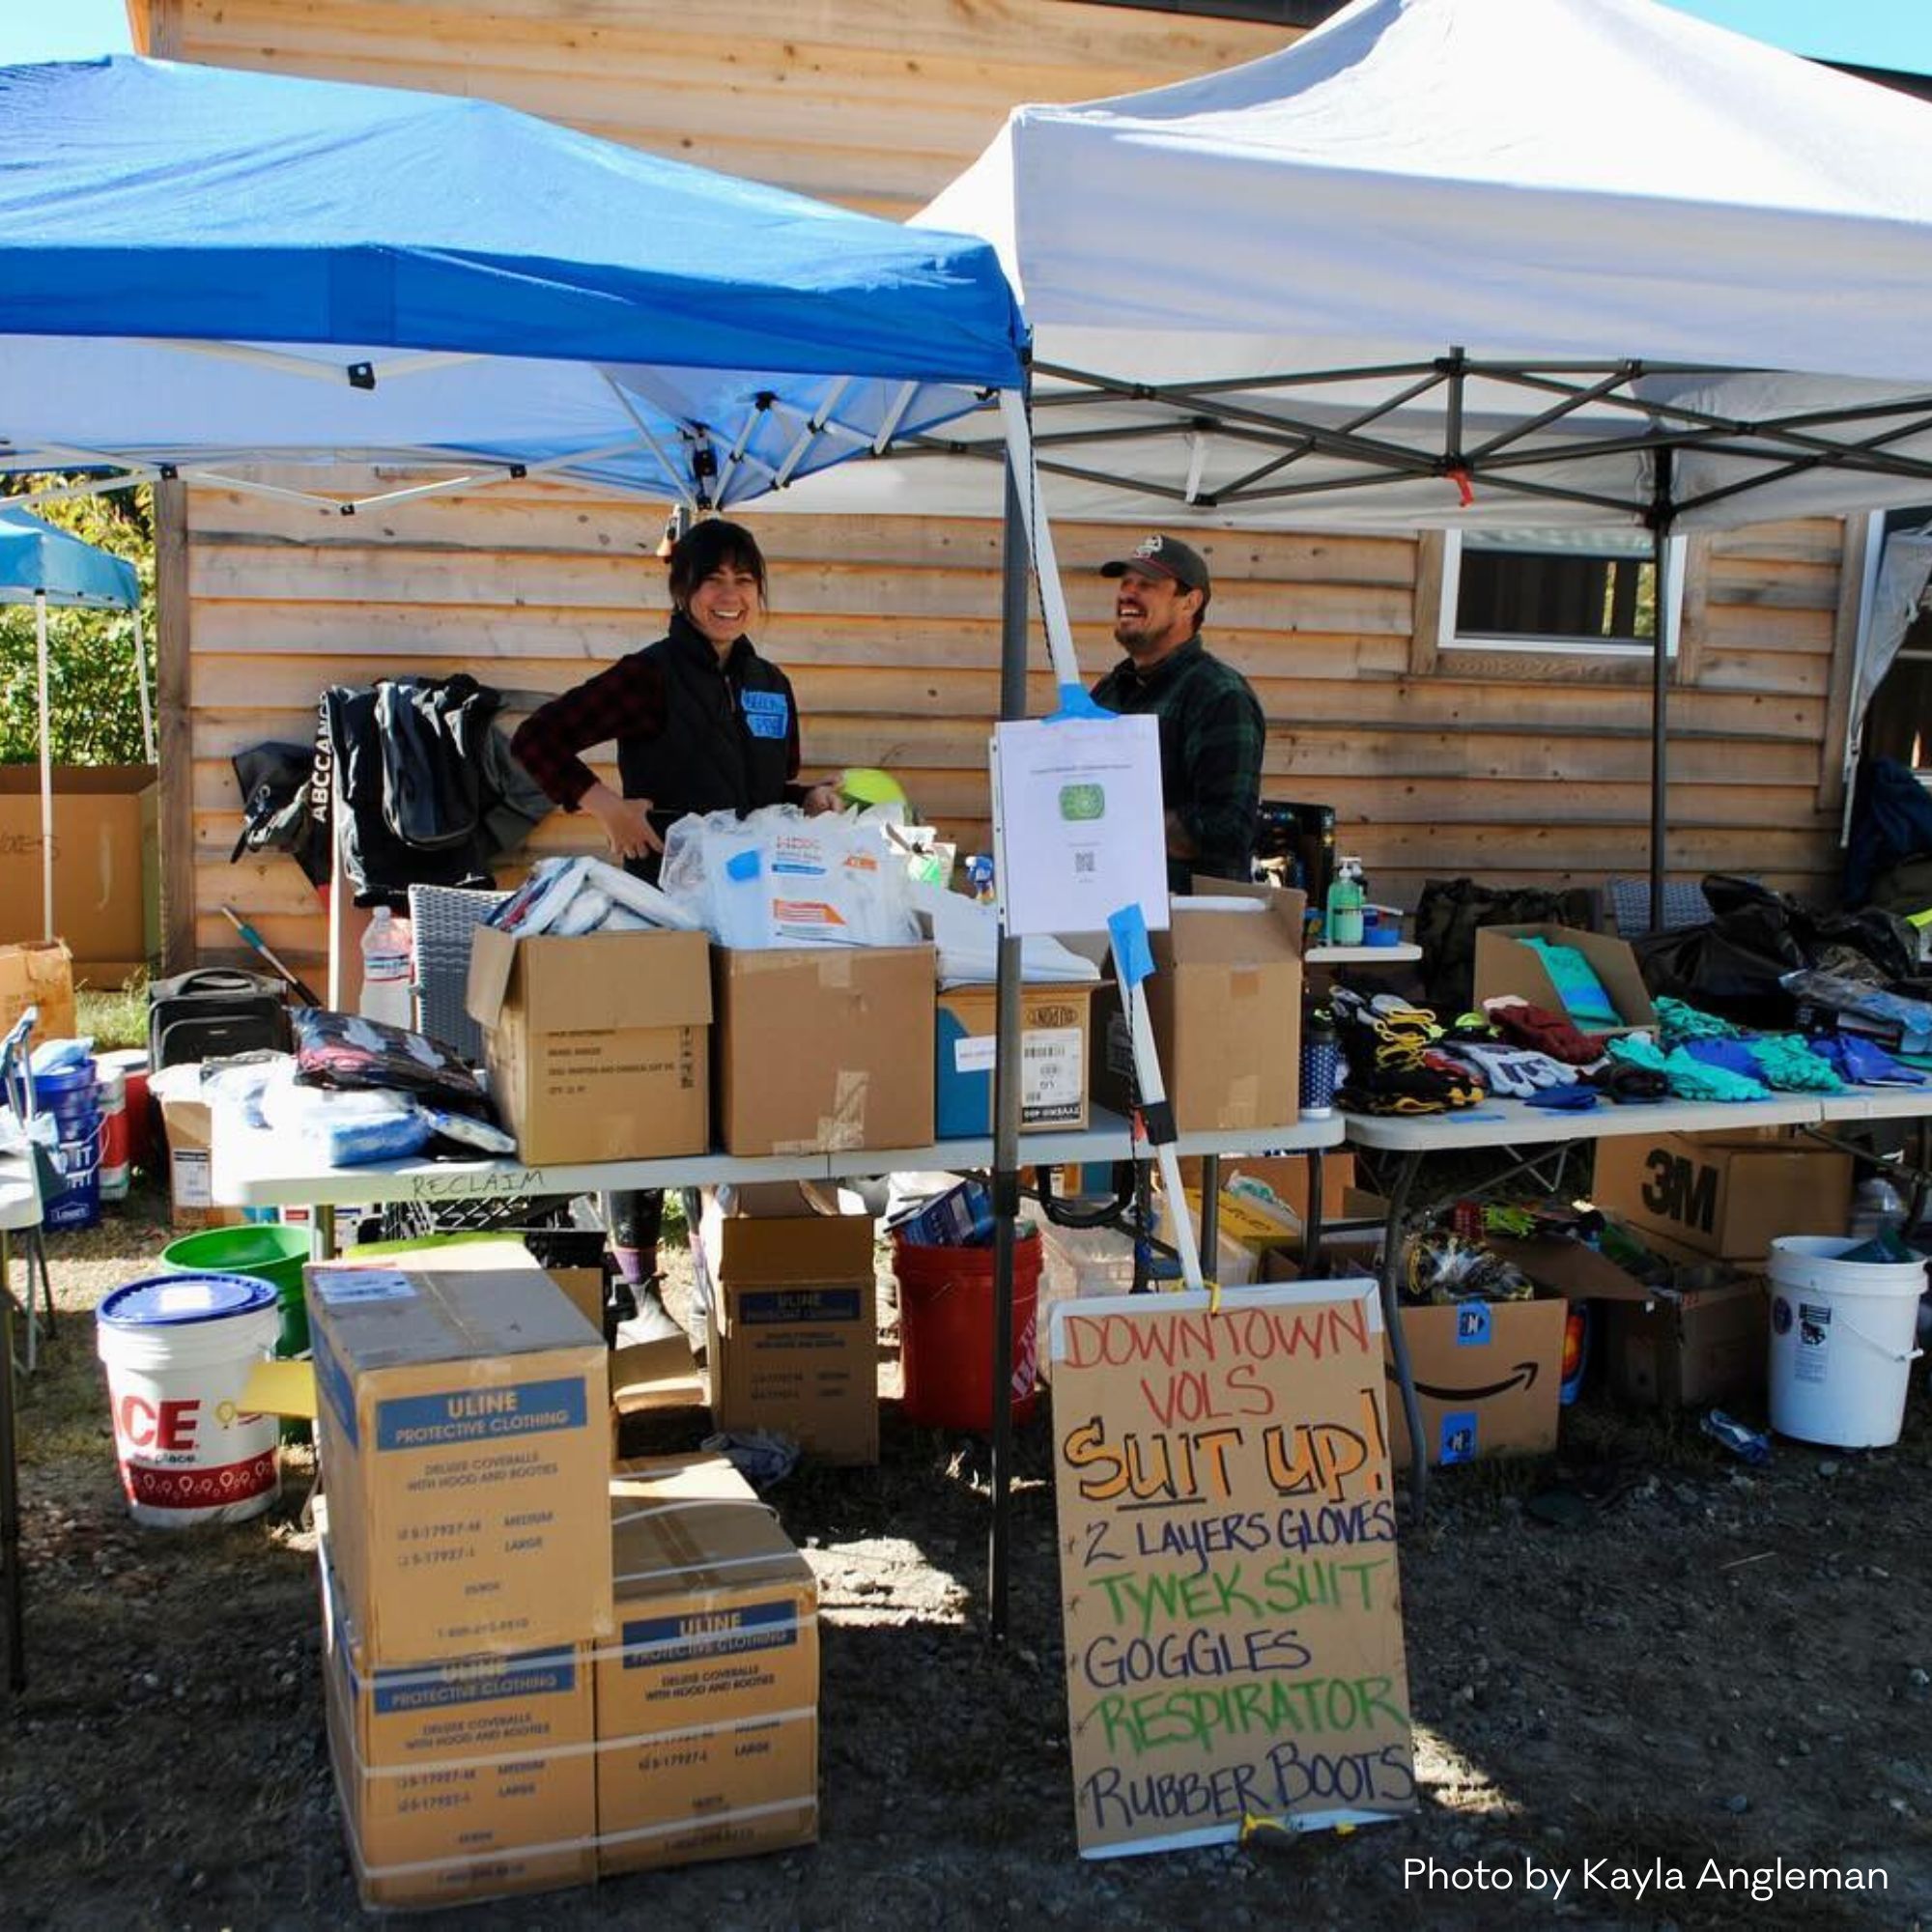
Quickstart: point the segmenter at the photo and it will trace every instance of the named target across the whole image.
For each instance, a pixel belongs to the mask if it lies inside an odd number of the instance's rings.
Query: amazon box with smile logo
[[[1406,1306],[1401,1313],[1418,1399],[1428,1463],[1437,1465],[1494,1456],[1548,1453],[1557,1443],[1562,1350],[1568,1304],[1564,1299]],[[1391,1354],[1386,1388],[1392,1459],[1400,1465],[1411,1457],[1409,1439]]]

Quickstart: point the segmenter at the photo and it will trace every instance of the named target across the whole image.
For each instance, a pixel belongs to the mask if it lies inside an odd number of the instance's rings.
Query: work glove
[[[1576,1070],[1541,1054],[1524,1049],[1463,1039],[1438,1050],[1452,1054],[1468,1067],[1490,1093],[1523,1099],[1543,1089],[1570,1084],[1577,1078]]]

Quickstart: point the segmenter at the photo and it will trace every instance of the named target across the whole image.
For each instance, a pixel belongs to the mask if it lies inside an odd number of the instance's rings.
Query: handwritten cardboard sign
[[[1391,1487],[1382,1405],[1382,1333],[1373,1283],[1322,1282],[1226,1290],[1214,1314],[1205,1293],[1085,1298],[1054,1306],[1050,1330],[1064,1619],[1077,1831],[1083,1856],[1097,1857],[1234,1840],[1247,1820],[1290,1821],[1298,1829],[1360,1823],[1413,1810],[1415,1795]]]

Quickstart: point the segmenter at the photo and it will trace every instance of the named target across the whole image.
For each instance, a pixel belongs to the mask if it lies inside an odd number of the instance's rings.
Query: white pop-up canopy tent
[[[1594,526],[1666,533],[1928,499],[1932,456],[1932,109],[1643,0],[1359,0],[1282,53],[1184,84],[1078,106],[1027,106],[920,219],[986,236],[998,248],[1035,331],[1033,412],[1044,506],[1053,517],[1207,526],[1379,529]],[[991,464],[891,461],[798,492],[799,502],[940,514],[987,513],[999,500]],[[1665,817],[1664,662],[1658,653],[1651,876],[1661,885]],[[999,457],[1000,440],[963,424],[914,441],[929,456]]]

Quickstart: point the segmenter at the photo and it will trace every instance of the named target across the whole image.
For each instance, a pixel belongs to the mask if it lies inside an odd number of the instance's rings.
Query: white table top
[[[1696,1133],[1789,1124],[1813,1125],[1823,1119],[1821,1095],[1791,1094],[1757,1101],[1731,1103],[1666,1101],[1644,1104],[1600,1104],[1582,1113],[1533,1107],[1520,1100],[1492,1099],[1473,1109],[1430,1116],[1345,1115],[1348,1139],[1359,1147],[1395,1151],[1437,1152],[1454,1149],[1559,1143],[1667,1132]]]
[[[43,1209],[37,1179],[31,1159],[23,1156],[0,1154],[0,1230],[10,1231],[35,1227],[41,1223]]]
[[[1932,1082],[1920,1087],[1888,1086],[1850,1088],[1836,1095],[1819,1095],[1820,1118],[1823,1122],[1912,1118],[1932,1114]]]
[[[871,1150],[741,1158],[723,1154],[530,1168],[509,1160],[463,1162],[402,1161],[331,1169],[267,1133],[232,1134],[223,1127],[215,1132],[212,1191],[218,1202],[242,1206],[369,1205],[394,1201],[443,1201],[524,1194],[572,1194],[611,1189],[705,1187],[731,1181],[835,1179],[846,1176],[988,1168],[994,1156],[991,1136],[943,1141],[918,1149]],[[1096,1107],[1089,1130],[1026,1133],[1019,1138],[1020,1163],[1029,1166],[1151,1156],[1151,1148],[1131,1143],[1126,1120]],[[1285,1127],[1181,1135],[1177,1150],[1188,1154],[1251,1154],[1336,1147],[1344,1140],[1344,1121],[1338,1116]]]
[[[1402,942],[1393,945],[1374,946],[1334,946],[1320,944],[1308,948],[1303,955],[1305,963],[1313,965],[1368,964],[1389,964],[1420,961],[1423,950],[1416,944]]]

